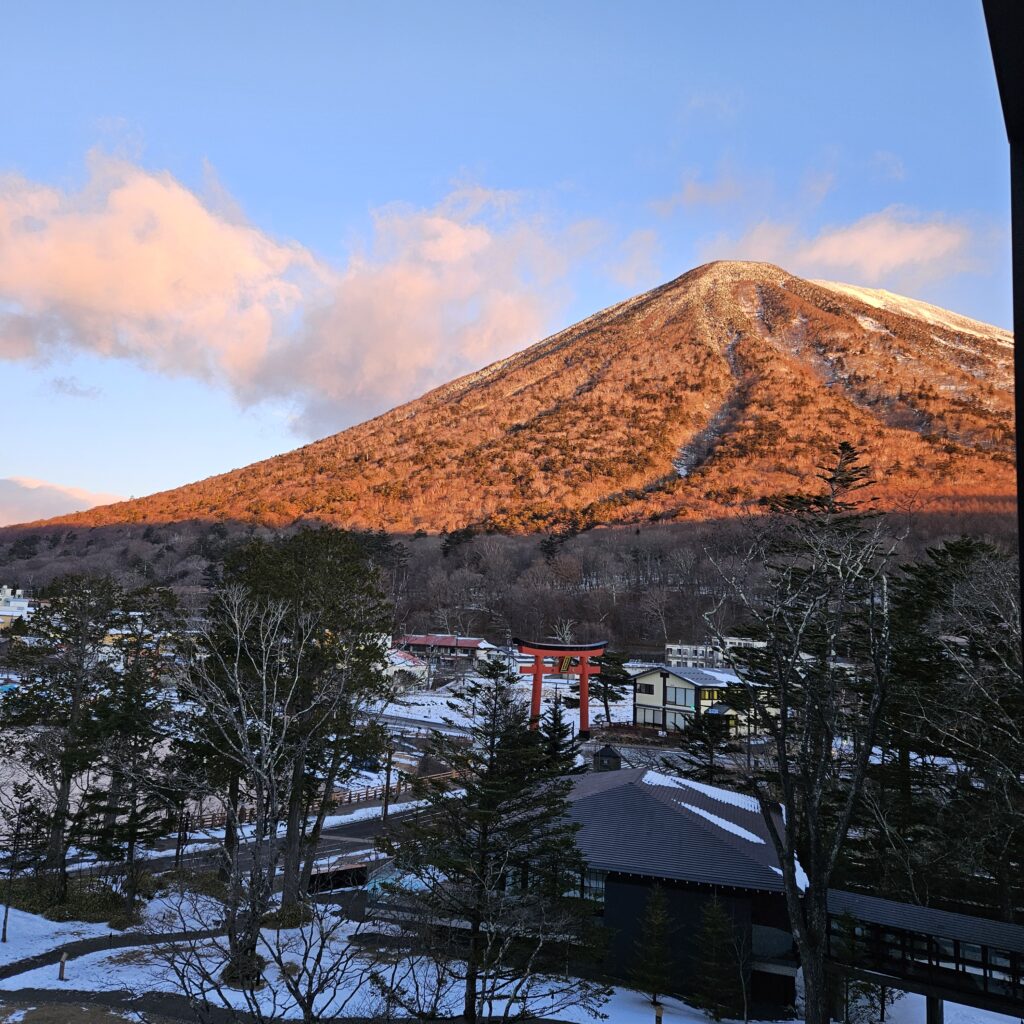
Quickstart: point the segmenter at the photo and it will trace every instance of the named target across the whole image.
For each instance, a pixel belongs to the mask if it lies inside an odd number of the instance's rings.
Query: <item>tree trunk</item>
[[[479,921],[474,919],[471,925],[464,992],[464,999],[463,1016],[467,1024],[475,1024],[477,1017],[478,966],[477,962],[480,927]]]
[[[47,848],[44,863],[44,872],[50,876],[54,885],[55,895],[60,903],[65,899],[67,890],[65,833],[69,814],[72,773],[63,767],[56,795],[49,833]]]
[[[804,1018],[805,1024],[829,1024],[831,1018],[828,979],[823,956],[813,954],[809,956],[802,956],[802,967],[804,979],[804,993],[805,999]]]
[[[300,881],[300,891],[308,892],[317,847],[329,806],[330,800],[342,761],[343,753],[342,744],[336,742],[330,766],[323,781],[324,791],[315,822],[307,835],[305,846],[307,854],[303,859]]]
[[[281,903],[282,908],[295,905],[299,900],[300,892],[302,827],[304,822],[304,759],[298,755],[293,764],[282,869],[283,875],[283,883]]]
[[[240,781],[238,775],[234,774],[229,782],[228,805],[225,822],[224,843],[224,863],[221,869],[221,880],[229,880],[232,876],[232,866],[236,861],[238,853],[238,840],[237,819],[240,791]]]
[[[122,772],[115,770],[112,775],[102,822],[102,829],[108,833],[113,829],[116,823],[123,787],[124,777]]]

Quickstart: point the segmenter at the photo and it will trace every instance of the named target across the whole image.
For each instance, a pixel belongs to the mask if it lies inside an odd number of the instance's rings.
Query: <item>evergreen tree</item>
[[[673,989],[673,960],[671,952],[672,931],[666,896],[662,886],[655,884],[648,890],[640,933],[634,945],[634,957],[629,979],[635,987],[649,996],[651,1003],[656,1005],[661,997]]]
[[[718,1022],[724,1016],[735,1016],[741,1008],[738,996],[746,980],[740,976],[747,966],[737,957],[737,938],[733,921],[717,898],[712,896],[702,907],[701,924],[697,937],[697,954],[694,990],[694,1002]]]
[[[882,723],[880,764],[871,767],[872,801],[859,830],[863,837],[850,870],[860,871],[889,896],[928,903],[943,898],[986,904],[1008,921],[1024,898],[1024,676],[1021,663],[1019,582],[1017,560],[990,544],[966,536],[928,550],[919,562],[904,566],[893,588],[893,680]]]
[[[128,612],[121,628],[110,640],[117,670],[96,713],[96,725],[100,739],[98,751],[99,765],[109,779],[105,788],[88,791],[81,800],[73,831],[78,846],[96,853],[100,859],[122,865],[126,918],[133,917],[140,873],[139,846],[165,834],[173,801],[168,785],[165,744],[170,732],[172,709],[168,681],[179,647],[177,601],[169,591],[146,588],[125,597]]]
[[[47,594],[48,600],[33,615],[29,635],[12,639],[10,662],[20,675],[20,684],[0,701],[0,729],[5,757],[24,764],[45,790],[49,821],[46,854],[42,869],[55,901],[63,902],[67,888],[66,866],[69,830],[72,820],[72,791],[85,787],[88,774],[98,761],[103,739],[99,713],[118,675],[109,639],[123,623],[124,594],[112,577],[68,576],[58,579]]]
[[[555,700],[548,705],[541,717],[538,728],[543,753],[552,774],[556,776],[566,776],[579,773],[585,769],[577,764],[578,744],[570,722],[567,718],[562,701],[556,696]]]
[[[455,942],[466,965],[461,980],[464,1019],[474,1023],[490,1004],[507,1000],[539,1015],[570,1005],[597,1005],[600,988],[570,975],[565,966],[577,952],[590,912],[583,901],[568,894],[579,892],[583,864],[575,843],[576,826],[567,819],[567,797],[572,781],[555,773],[543,740],[530,727],[529,707],[516,691],[516,681],[502,666],[488,666],[484,679],[471,681],[450,705],[462,720],[472,722],[469,744],[435,732],[429,754],[455,771],[464,796],[454,797],[443,779],[414,779],[414,794],[427,804],[421,816],[406,822],[382,843],[406,877],[389,889],[420,932],[431,931],[433,948],[447,952]]]
[[[601,703],[604,710],[606,725],[612,725],[611,703],[621,701],[632,692],[632,681],[629,671],[624,667],[628,656],[623,652],[606,651],[604,655],[592,660],[599,668],[599,672],[589,680],[590,699]]]
[[[6,943],[8,939],[9,913],[16,879],[24,873],[39,870],[46,852],[48,826],[47,817],[40,806],[31,780],[12,783],[0,793],[0,847],[5,855],[0,862],[4,875],[3,919],[0,928],[0,942]]]
[[[673,758],[666,761],[667,768],[685,777],[715,785],[721,776],[730,776],[729,768],[721,766],[720,762],[733,748],[729,732],[728,722],[724,716],[705,712],[689,719],[685,728],[672,733],[673,742],[686,755],[685,759]]]

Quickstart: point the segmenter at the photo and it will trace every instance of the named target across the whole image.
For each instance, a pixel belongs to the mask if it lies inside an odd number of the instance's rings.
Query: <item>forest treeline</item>
[[[467,529],[440,535],[364,533],[382,567],[398,633],[434,631],[482,636],[499,644],[511,635],[543,638],[561,633],[568,622],[577,640],[605,639],[640,656],[660,656],[664,643],[699,638],[707,632],[701,616],[724,590],[716,560],[741,545],[762,506],[755,506],[750,515],[705,523],[646,523],[638,526],[514,535]],[[187,607],[203,605],[219,564],[239,543],[293,534],[300,526],[277,530],[252,524],[192,523],[10,531],[0,541],[1,582],[41,596],[55,579],[70,573],[111,575],[128,588],[155,585],[171,588]],[[956,513],[921,512],[889,515],[901,532],[900,554],[910,561],[918,558],[931,545],[963,535],[978,536],[1013,551],[1016,547],[1015,519],[981,506]]]

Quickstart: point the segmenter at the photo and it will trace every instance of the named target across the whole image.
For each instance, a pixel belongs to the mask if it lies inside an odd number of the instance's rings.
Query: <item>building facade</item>
[[[665,664],[671,667],[711,669],[720,669],[728,667],[728,651],[741,648],[764,647],[764,642],[736,636],[728,636],[721,639],[708,637],[699,642],[681,642],[665,645]]]
[[[694,717],[703,714],[722,715],[727,722],[729,734],[735,734],[745,728],[747,718],[729,705],[729,688],[741,685],[740,680],[730,672],[663,666],[644,668],[633,676],[634,692],[633,725],[668,732],[684,730]]]
[[[0,588],[0,629],[6,629],[18,619],[28,619],[31,614],[30,599],[24,596],[23,591],[5,585]]]

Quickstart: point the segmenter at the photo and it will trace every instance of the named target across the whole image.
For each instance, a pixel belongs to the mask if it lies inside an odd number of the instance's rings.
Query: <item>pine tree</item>
[[[740,1010],[740,1001],[737,997],[745,981],[739,974],[746,966],[738,961],[735,926],[717,896],[706,902],[702,910],[701,925],[697,939],[697,961],[694,990],[694,1002],[718,1022],[722,1017],[735,1015]]]
[[[78,845],[97,854],[100,859],[122,864],[124,881],[125,917],[133,918],[140,874],[139,847],[166,832],[173,799],[168,787],[164,744],[170,734],[172,706],[165,678],[180,645],[177,601],[169,591],[146,588],[125,597],[130,613],[124,617],[122,629],[111,639],[112,654],[117,655],[117,669],[96,712],[99,763],[110,781],[104,789],[87,792],[81,800],[73,830]]]
[[[20,684],[0,701],[0,724],[4,755],[24,764],[46,789],[49,812],[47,850],[42,870],[55,902],[64,902],[67,890],[66,865],[73,789],[83,787],[88,773],[97,763],[102,745],[102,732],[97,715],[118,674],[111,652],[110,637],[123,623],[124,594],[112,577],[68,576],[56,580],[48,594],[48,600],[32,617],[29,636],[13,639],[10,661],[20,674]]]
[[[475,1022],[487,1004],[514,998],[520,1006],[550,1011],[572,1004],[595,1005],[599,987],[565,973],[557,982],[539,973],[562,969],[580,942],[590,913],[583,901],[568,894],[579,892],[583,864],[575,843],[576,826],[567,819],[567,797],[572,781],[552,771],[552,761],[539,734],[530,729],[529,707],[516,691],[516,681],[502,666],[485,668],[485,679],[470,681],[449,706],[465,721],[471,722],[469,744],[435,732],[429,754],[455,771],[464,796],[454,797],[443,779],[414,780],[414,795],[426,803],[422,816],[408,821],[382,844],[407,879],[390,887],[390,894],[422,929],[432,931],[432,947],[447,951],[457,942],[466,963],[462,983],[464,1019]],[[513,944],[500,938],[509,934],[517,939]]]
[[[578,744],[573,733],[571,722],[567,718],[561,700],[556,696],[555,700],[548,705],[540,719],[538,730],[544,756],[552,774],[556,776],[566,776],[579,773],[584,770],[583,766],[577,765]]]
[[[0,928],[0,942],[6,943],[8,939],[9,913],[16,879],[24,873],[37,871],[43,862],[47,843],[47,817],[40,807],[33,783],[29,779],[12,784],[0,794],[0,848],[5,852],[2,863],[4,876],[3,919]]]
[[[662,887],[656,883],[648,891],[640,934],[635,944],[633,964],[630,974],[631,983],[638,989],[648,995],[652,1004],[657,1004],[662,996],[673,989],[673,965],[671,953],[672,931],[666,895]]]
[[[600,671],[589,681],[591,700],[600,701],[604,709],[606,725],[612,725],[611,703],[621,701],[632,691],[632,681],[629,671],[624,667],[628,655],[620,652],[606,651],[604,655],[593,659]]]
[[[720,775],[727,776],[729,770],[719,768],[718,761],[732,749],[728,723],[724,716],[705,712],[689,719],[685,728],[671,734],[675,745],[687,755],[687,759],[672,758],[665,764],[669,769],[686,777],[714,785]]]

